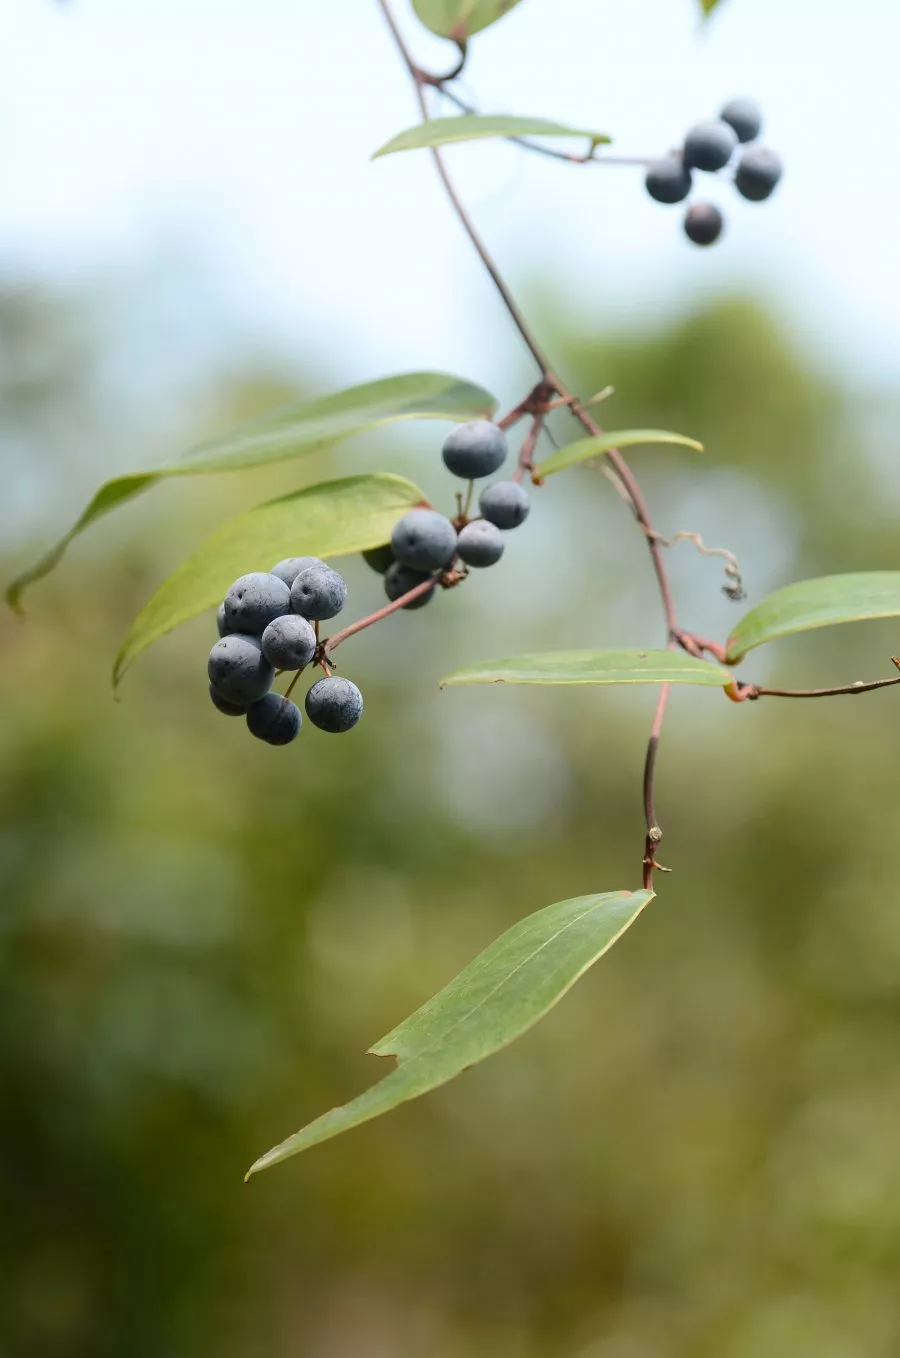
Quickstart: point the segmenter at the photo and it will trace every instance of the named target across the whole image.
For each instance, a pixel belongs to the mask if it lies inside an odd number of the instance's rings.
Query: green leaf
[[[594,651],[564,651],[521,655],[467,667],[441,680],[441,687],[494,683],[550,685],[595,685],[649,683],[684,683],[705,686],[725,686],[733,681],[733,676],[722,666],[696,658],[680,651],[652,650],[598,650]]]
[[[487,138],[534,137],[570,137],[587,138],[592,145],[609,142],[609,137],[590,130],[579,129],[544,119],[503,115],[465,115],[428,119],[400,133],[375,152],[372,159],[397,152],[445,145],[453,143]]]
[[[453,40],[462,45],[471,35],[488,27],[513,9],[521,0],[413,0],[413,8],[422,22],[436,34]]]
[[[777,591],[748,612],[734,628],[727,645],[728,663],[737,663],[754,647],[791,634],[837,624],[883,617],[900,616],[900,572],[863,572],[851,574],[830,576],[794,583]]]
[[[226,523],[163,583],[136,618],[114,664],[113,681],[116,685],[129,665],[150,644],[194,616],[218,604],[235,578],[249,570],[265,570],[287,555],[315,555],[323,558],[365,550],[386,543],[398,518],[426,498],[410,481],[389,474],[356,476],[320,484],[274,499]]]
[[[536,479],[540,481],[566,468],[602,455],[613,449],[645,444],[672,444],[687,447],[697,451],[704,451],[703,445],[695,440],[679,434],[660,430],[643,429],[611,432],[580,439],[563,447],[540,463]]]
[[[654,896],[650,891],[622,892],[581,897],[556,903],[521,920],[486,949],[446,987],[371,1049],[374,1055],[397,1057],[397,1068],[377,1084],[351,1102],[324,1114],[257,1160],[246,1177],[376,1117],[443,1084],[513,1041],[547,1013],[576,981],[622,934]]]
[[[70,542],[96,520],[139,494],[163,478],[253,468],[313,453],[339,440],[393,421],[434,418],[461,422],[490,416],[495,410],[494,398],[480,387],[452,375],[426,372],[403,374],[354,387],[322,398],[294,403],[246,423],[225,434],[202,443],[177,460],[148,471],[113,478],[102,486],[72,528],[33,566],[16,578],[7,589],[7,601],[17,610],[24,587],[49,573],[60,560]]]

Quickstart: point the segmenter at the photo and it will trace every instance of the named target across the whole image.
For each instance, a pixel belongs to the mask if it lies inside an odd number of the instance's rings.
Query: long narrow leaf
[[[397,1069],[347,1105],[329,1111],[256,1160],[247,1177],[384,1113],[439,1086],[511,1043],[547,1013],[576,981],[626,930],[652,898],[651,891],[622,892],[581,897],[556,903],[520,921],[486,949],[443,990],[373,1047],[374,1055],[397,1057]]]
[[[733,681],[731,673],[723,666],[699,659],[680,651],[652,650],[600,650],[596,651],[567,651],[527,654],[473,665],[452,673],[441,681],[441,687],[497,683],[548,685],[584,685],[685,683],[694,685],[723,687]]]
[[[778,590],[748,612],[735,627],[728,641],[727,654],[729,663],[737,663],[750,650],[760,645],[795,633],[843,623],[900,615],[900,572],[861,572],[812,579],[795,583]]]
[[[417,419],[471,420],[492,415],[495,408],[494,398],[481,388],[458,377],[442,373],[422,372],[403,374],[346,389],[323,398],[294,403],[249,422],[193,448],[182,457],[157,468],[113,478],[101,487],[69,531],[34,565],[19,575],[7,588],[7,601],[17,610],[25,587],[49,573],[57,565],[71,541],[98,519],[131,500],[163,478],[255,468],[312,453],[339,440],[390,422]]]
[[[540,463],[535,480],[539,481],[569,467],[603,455],[612,449],[643,445],[679,445],[703,452],[703,445],[692,438],[667,431],[646,429],[610,432],[578,440],[566,445]]]
[[[115,661],[113,680],[117,684],[128,667],[150,644],[194,616],[218,604],[234,579],[249,570],[267,570],[282,557],[293,555],[337,556],[384,544],[398,518],[425,499],[422,492],[408,480],[387,474],[357,476],[323,483],[274,499],[226,523],[163,583],[136,618]]]
[[[427,120],[398,134],[373,154],[372,159],[403,151],[428,148],[487,138],[536,137],[586,138],[591,145],[608,143],[610,139],[604,134],[538,118],[497,115],[467,114]]]

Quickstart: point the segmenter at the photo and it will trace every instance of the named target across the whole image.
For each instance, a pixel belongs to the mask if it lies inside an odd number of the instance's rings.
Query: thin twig
[[[572,394],[555,372],[545,352],[535,336],[458,195],[439,149],[434,146],[432,156],[450,203],[497,290],[517,330],[540,370],[544,402],[558,395],[589,434],[599,436],[602,432],[583,403]],[[667,646],[672,648],[680,644],[674,602],[657,533],[653,526],[642,491],[618,449],[609,449],[606,458],[625,489],[635,516],[645,535],[657,580],[665,618]],[[377,0],[402,59],[413,82],[422,119],[427,122],[430,117],[421,73],[414,62],[394,17],[389,0]],[[661,700],[648,749],[645,785],[652,801],[653,772],[666,704]],[[513,423],[525,413],[537,414],[533,394],[521,407],[511,414]],[[648,872],[652,875],[653,857],[648,848],[645,852],[645,879]]]
[[[644,811],[647,830],[643,863],[643,885],[645,889],[652,889],[652,880],[657,849],[662,839],[662,831],[659,826],[655,808],[654,779],[657,756],[671,685],[663,684],[660,690],[646,753],[643,780],[643,791]]]
[[[438,581],[433,577],[419,583],[409,591],[370,615],[346,627],[324,642],[321,649],[323,656],[327,657],[341,644],[350,637],[387,617],[428,593],[436,587]]]
[[[900,684],[900,676],[868,682],[858,681],[851,684],[837,687],[817,689],[777,689],[736,682],[738,701],[754,701],[762,697],[807,698],[860,694]]]

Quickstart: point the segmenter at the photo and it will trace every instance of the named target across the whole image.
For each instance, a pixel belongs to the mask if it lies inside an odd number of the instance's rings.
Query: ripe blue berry
[[[290,614],[274,619],[266,628],[262,636],[261,643],[264,656],[277,670],[298,670],[309,664],[315,653],[317,641],[314,629],[307,619],[296,614]]]
[[[729,161],[737,144],[737,137],[733,128],[723,121],[706,121],[697,124],[689,131],[685,139],[683,157],[685,166],[713,172],[723,168]]]
[[[414,509],[403,516],[395,526],[392,534],[391,545],[398,562],[413,569],[428,572],[446,567],[451,561],[456,549],[457,533],[450,520],[436,511],[428,509]]]
[[[505,547],[503,536],[499,528],[486,520],[482,519],[467,524],[459,533],[458,548],[459,556],[467,565],[477,568],[487,567],[496,563],[502,555]]]
[[[756,101],[748,98],[734,98],[727,102],[719,115],[720,119],[732,127],[740,143],[747,143],[758,137],[762,126],[762,113]]]
[[[749,147],[742,155],[738,164],[735,176],[735,183],[738,190],[745,199],[755,202],[763,201],[771,195],[783,175],[783,166],[780,158],[775,152],[763,147]]]
[[[648,168],[645,179],[645,185],[648,193],[655,201],[665,204],[674,204],[682,201],[689,195],[692,185],[692,178],[690,170],[686,168],[681,157],[676,155],[669,155],[653,162]]]
[[[331,733],[343,733],[355,726],[363,711],[362,694],[355,684],[342,677],[332,676],[321,679],[309,689],[305,702],[306,713],[310,721],[321,730]]]
[[[384,580],[387,597],[393,602],[400,598],[418,585],[433,578],[430,573],[413,570],[396,561],[385,574]],[[404,611],[418,609],[429,603],[434,596],[435,591],[433,587],[403,607]]]
[[[483,490],[479,498],[479,507],[484,518],[501,529],[509,530],[521,525],[527,518],[530,511],[530,500],[527,492],[517,481],[494,482]]]
[[[273,618],[290,611],[290,592],[284,581],[269,573],[256,572],[242,576],[232,585],[225,597],[224,604],[225,623],[229,631],[259,636]]]
[[[217,629],[220,637],[225,636],[229,630],[226,619],[224,603],[221,603],[217,611]]]
[[[383,575],[395,561],[393,549],[389,543],[382,546],[367,550],[362,553],[363,558],[367,565],[376,572]]]
[[[467,480],[488,476],[498,469],[506,459],[508,449],[505,433],[491,421],[481,420],[468,423],[454,429],[444,442],[442,453],[444,463],[453,474]]]
[[[262,654],[260,642],[257,637],[236,633],[231,633],[216,642],[210,652],[208,662],[208,677],[219,696],[232,704],[246,706],[261,699],[268,691],[274,678],[274,669]]]
[[[689,239],[695,244],[702,246],[712,245],[720,236],[724,227],[724,219],[719,209],[710,203],[694,203],[689,207],[684,220],[684,230]]]
[[[248,705],[232,703],[221,697],[211,683],[209,686],[209,696],[215,707],[222,713],[229,716],[242,716],[246,714]]]
[[[320,566],[325,564],[321,559],[310,556],[286,558],[273,567],[271,573],[279,577],[290,589],[299,573],[314,566]]]
[[[294,612],[306,618],[317,620],[327,620],[337,615],[342,609],[346,601],[347,591],[345,582],[340,574],[325,564],[301,570],[291,587],[290,598]]]
[[[286,745],[293,741],[298,734],[302,723],[302,718],[299,708],[291,701],[277,693],[269,693],[259,701],[253,704],[245,714],[248,728],[255,737],[275,746]]]

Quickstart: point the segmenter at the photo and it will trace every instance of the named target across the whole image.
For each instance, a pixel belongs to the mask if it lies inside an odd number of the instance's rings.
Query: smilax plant
[[[351,680],[335,673],[337,652],[353,635],[400,610],[415,611],[502,561],[506,534],[525,526],[531,507],[527,487],[585,462],[598,462],[631,513],[650,557],[663,614],[660,648],[593,650],[519,655],[474,665],[445,677],[444,684],[655,685],[659,691],[643,769],[644,826],[640,888],[593,894],[552,904],[512,926],[436,995],[371,1049],[397,1061],[385,1078],[348,1104],[326,1113],[255,1161],[251,1175],[444,1083],[518,1037],[553,1006],[587,968],[608,950],[652,899],[662,835],[654,797],[654,773],[671,684],[692,684],[721,690],[733,702],[860,693],[899,683],[900,675],[828,690],[775,690],[739,680],[733,670],[751,649],[792,633],[858,619],[900,615],[900,572],[860,573],[805,581],[785,587],[744,614],[724,643],[699,636],[679,621],[667,571],[666,553],[676,538],[688,538],[708,553],[696,534],[660,535],[622,449],[639,444],[701,446],[682,434],[650,429],[604,433],[591,412],[604,393],[586,400],[568,388],[529,325],[458,195],[440,150],[444,145],[492,136],[579,166],[642,166],[648,195],[660,205],[687,201],[698,175],[725,176],[746,200],[760,203],[773,193],[783,172],[777,153],[758,144],[763,115],[750,99],[734,98],[714,118],[698,122],[675,148],[648,159],[620,158],[607,151],[607,135],[537,118],[481,115],[455,91],[472,39],[522,0],[412,0],[419,21],[456,46],[457,63],[443,75],[424,70],[413,56],[388,0],[375,0],[414,88],[420,122],[391,139],[374,157],[427,148],[450,203],[534,363],[534,382],[512,409],[498,417],[492,396],[460,377],[427,371],[391,376],[320,399],[285,407],[204,444],[163,466],[114,478],[101,487],[69,532],[7,591],[15,609],[27,584],[51,572],[76,534],[164,478],[237,470],[295,458],[387,422],[441,419],[455,426],[442,442],[442,461],[461,486],[448,513],[431,505],[415,485],[391,473],[365,473],[306,487],[260,505],[225,524],[162,584],[135,620],[114,662],[114,684],[148,645],[196,614],[216,608],[218,636],[208,656],[209,697],[219,714],[242,718],[251,736],[275,746],[291,744],[301,731],[302,715],[290,696],[302,674],[320,672],[305,695],[308,722],[329,735],[348,733],[363,715],[363,695]],[[326,635],[326,624],[347,606],[346,582],[326,560],[358,551],[383,579],[387,602],[379,610]],[[689,240],[704,247],[719,238],[725,218],[717,205],[699,200],[688,207],[683,227]],[[580,437],[540,458],[548,415],[559,409],[580,427]],[[721,551],[726,563],[726,593],[737,603],[745,597],[736,561]],[[272,689],[279,673],[291,676],[283,694]],[[521,433],[511,472],[509,436]]]

